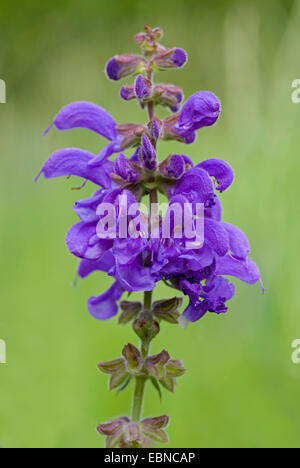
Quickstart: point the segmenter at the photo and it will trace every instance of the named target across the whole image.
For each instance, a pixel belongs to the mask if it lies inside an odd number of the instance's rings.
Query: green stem
[[[144,376],[140,376],[136,377],[135,387],[133,399],[132,412],[132,421],[135,422],[139,422],[141,418],[142,411],[143,405],[144,395],[146,379]]]
[[[147,378],[142,375],[135,378],[135,386],[133,398],[132,408],[132,412],[131,416],[133,422],[139,422],[141,418],[142,413],[144,396],[145,390],[145,386]],[[152,300],[152,291],[144,291],[144,310],[151,310]],[[150,347],[150,343],[141,341],[141,349],[144,362],[148,355]]]
[[[145,291],[144,294],[144,310],[151,310],[152,300],[152,295],[153,291]]]

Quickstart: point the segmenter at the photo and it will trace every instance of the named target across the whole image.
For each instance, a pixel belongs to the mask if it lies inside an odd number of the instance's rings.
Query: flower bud
[[[157,318],[166,321],[170,323],[178,323],[179,314],[178,310],[181,306],[183,301],[181,297],[175,297],[168,300],[163,300],[154,302],[152,310],[153,315]]]
[[[153,319],[150,312],[145,311],[135,320],[133,324],[133,328],[138,337],[143,341],[143,342],[148,343],[159,333],[160,329],[159,324],[155,321]]]
[[[135,171],[131,162],[127,159],[123,153],[119,153],[115,161],[114,166],[114,172],[125,181],[129,183],[135,183],[137,182],[139,178],[139,174]]]
[[[123,348],[122,353],[125,359],[125,363],[129,373],[134,374],[140,372],[142,368],[143,364],[142,357],[139,351],[135,346],[131,344],[128,344]]]
[[[153,28],[151,32],[151,37],[152,35],[153,40],[160,40],[163,36],[163,31],[160,27],[157,27]]]
[[[120,305],[121,309],[122,309],[122,313],[119,318],[119,323],[121,324],[125,324],[129,322],[135,318],[139,313],[142,309],[142,305],[140,302],[136,302],[122,301]]]
[[[180,135],[184,136],[205,126],[210,126],[214,124],[220,115],[221,109],[221,105],[219,99],[213,93],[204,91],[205,92],[199,92],[190,97],[186,102],[182,108],[176,125],[176,129]]]
[[[151,172],[155,170],[157,162],[156,152],[148,137],[144,134],[143,133],[142,139],[141,160],[142,163],[145,169]]]
[[[142,75],[138,75],[138,76],[135,81],[134,89],[136,97],[141,100],[151,97],[152,91],[152,86],[151,81],[146,78]]]
[[[159,171],[162,176],[167,179],[173,180],[177,180],[180,179],[185,172],[185,169],[186,165],[183,156],[179,155],[171,155],[163,161],[159,166]]]
[[[156,141],[160,138],[161,134],[162,126],[162,122],[156,117],[148,123],[148,131],[150,138],[151,138],[155,141]]]
[[[118,80],[127,76],[141,72],[145,70],[145,66],[146,62],[144,58],[140,56],[132,55],[126,54],[128,55],[117,55],[110,59],[106,65],[106,73],[109,79],[114,80]]]
[[[135,86],[126,84],[121,88],[120,93],[121,98],[125,100],[126,101],[128,101],[136,98],[136,96],[134,91],[134,87]]]
[[[155,86],[153,92],[153,98],[156,104],[159,104],[166,107],[169,107],[172,112],[176,112],[180,109],[180,104],[183,100],[183,93],[182,88],[169,84],[161,84]]]
[[[165,70],[169,69],[180,68],[186,64],[187,58],[187,54],[183,49],[174,47],[175,48],[168,49],[162,52],[155,57],[153,61],[154,66],[160,70]]]

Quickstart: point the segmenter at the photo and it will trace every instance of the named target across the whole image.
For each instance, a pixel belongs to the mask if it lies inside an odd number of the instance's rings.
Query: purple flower
[[[117,314],[119,300],[124,292],[153,291],[157,282],[163,280],[189,297],[190,302],[182,316],[182,321],[196,321],[208,312],[223,313],[227,311],[227,302],[234,296],[234,285],[225,277],[232,276],[250,284],[260,281],[260,273],[254,262],[249,259],[249,242],[244,233],[234,225],[222,221],[222,205],[216,193],[221,193],[231,186],[235,176],[232,169],[225,161],[216,158],[204,160],[195,167],[188,156],[180,154],[171,154],[158,165],[156,149],[159,138],[179,141],[189,144],[195,140],[197,129],[215,124],[221,110],[220,100],[211,92],[199,92],[190,97],[179,111],[183,98],[182,88],[169,84],[161,84],[154,86],[151,80],[142,76],[144,72],[182,67],[188,59],[184,50],[177,48],[166,49],[154,41],[161,32],[146,26],[146,32],[139,36],[141,46],[152,51],[152,59],[147,62],[145,58],[135,55],[116,55],[105,65],[109,79],[118,80],[129,75],[137,75],[134,85],[123,85],[120,94],[125,101],[137,98],[144,109],[148,101],[168,107],[174,114],[162,121],[149,111],[150,119],[146,125],[132,124],[118,125],[109,113],[97,105],[87,102],[77,102],[66,106],[57,115],[45,134],[54,126],[59,130],[83,128],[93,131],[107,139],[108,143],[97,155],[78,148],[66,148],[55,152],[45,163],[40,173],[46,178],[66,176],[78,176],[97,185],[97,190],[91,197],[77,201],[73,207],[80,220],[67,232],[66,241],[69,251],[80,259],[78,276],[84,278],[94,272],[104,272],[114,279],[114,284],[104,293],[88,300],[88,309],[91,315],[101,320],[105,320]],[[169,205],[165,216],[149,236],[148,221],[137,213],[139,227],[134,238],[129,235],[135,216],[127,216],[129,207],[136,204],[153,186],[168,197]],[[185,217],[181,214],[182,236],[177,236],[178,222],[170,216],[175,205],[183,208],[188,203],[191,222],[192,236],[187,236],[184,229]],[[204,243],[197,247],[192,243],[198,241],[195,231],[198,203],[204,204]],[[98,209],[100,205],[110,203],[115,211],[112,226],[107,226],[107,216]],[[170,238],[163,238],[164,222],[169,215]],[[134,154],[128,159],[122,151],[131,147],[136,147]],[[117,153],[114,162],[108,159]]]
[[[113,80],[117,80],[144,70],[146,62],[144,58],[140,56],[132,55],[126,54],[128,55],[117,55],[110,59],[106,65],[106,73],[109,79]]]
[[[178,120],[175,126],[175,128],[178,132],[180,136],[185,137],[188,135],[192,135],[197,130],[203,127],[213,125],[217,120],[221,111],[221,105],[219,99],[212,92],[202,91],[191,96],[182,107]]]

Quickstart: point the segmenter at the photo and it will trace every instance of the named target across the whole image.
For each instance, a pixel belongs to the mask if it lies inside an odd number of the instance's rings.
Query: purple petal
[[[128,265],[132,263],[136,260],[137,256],[144,251],[147,245],[147,240],[142,238],[134,239],[133,238],[123,239],[117,238],[114,243],[113,250],[114,255],[120,265]]]
[[[232,183],[234,178],[234,174],[232,169],[229,164],[222,160],[216,159],[209,159],[202,162],[196,166],[205,169],[209,174],[209,175],[215,178],[218,184],[219,185],[215,188],[221,192],[222,192],[228,188]]]
[[[117,265],[116,274],[117,279],[124,288],[126,290],[130,292],[133,291],[152,291],[155,287],[155,280],[152,273],[150,268],[146,268],[140,265],[138,261],[134,263],[129,265]]]
[[[233,283],[229,283],[228,279],[224,278],[221,276],[216,276],[213,280],[208,282],[203,288],[205,293],[201,296],[204,298],[210,312],[214,312],[218,314],[227,312],[227,306],[224,304],[233,297],[235,293],[235,287]]]
[[[237,258],[242,260],[247,258],[249,254],[250,248],[248,240],[245,234],[239,229],[235,226],[231,224],[227,223],[221,223],[227,231],[229,239],[230,249],[233,256]]]
[[[115,262],[114,257],[110,251],[107,251],[100,260],[90,260],[82,259],[79,264],[78,269],[78,274],[80,278],[85,278],[95,271],[102,271],[110,274],[112,270],[113,270],[115,266]]]
[[[226,256],[219,258],[217,263],[216,272],[217,275],[227,275],[236,277],[241,280],[245,282],[250,284],[254,284],[260,280],[260,273],[255,263],[251,260],[249,258],[245,260],[239,260],[235,258],[230,255],[226,255]]]
[[[58,130],[67,130],[75,128],[85,128],[93,131],[101,135],[110,141],[116,138],[117,134],[115,127],[116,123],[110,114],[102,108],[92,103],[83,101],[81,102],[75,102],[64,107],[62,109],[55,118],[53,124]]]
[[[100,218],[96,213],[98,205],[102,202],[104,196],[105,196],[106,192],[102,190],[99,190],[88,199],[78,200],[75,204],[73,208],[79,217],[81,221],[83,221],[86,223],[96,222]]]
[[[117,302],[121,297],[124,291],[117,281],[106,291],[106,292],[97,297],[93,297],[89,298],[88,303],[88,310],[90,314],[96,319],[105,321],[115,316],[118,312],[118,306]]]
[[[93,155],[93,159],[87,164],[91,167],[95,167],[106,161],[111,155],[120,151],[120,145],[121,137],[117,137],[117,139],[103,148],[99,153],[98,155],[94,156]]]
[[[211,180],[207,172],[200,168],[194,168],[187,172],[186,172],[177,184],[174,191],[174,195],[180,194],[184,194],[189,200],[189,201],[201,203],[205,203],[208,199],[214,195],[213,185]]]
[[[199,303],[201,304],[195,305],[191,302],[190,303],[183,313],[182,315],[186,320],[190,322],[194,322],[198,320],[203,317],[206,313],[207,311],[207,307],[204,302]]]
[[[205,217],[213,219],[216,221],[221,221],[222,217],[222,206],[219,198],[215,195],[214,194],[213,203],[212,205],[205,208]]]
[[[110,187],[111,183],[110,174],[113,168],[113,163],[109,161],[105,161],[100,167],[94,168],[89,167],[88,163],[94,158],[93,154],[87,151],[76,148],[67,148],[60,150],[51,155],[44,165],[37,179],[42,173],[46,179],[64,176],[76,176],[84,178],[104,187]]]
[[[226,229],[222,225],[222,223],[217,222],[212,219],[206,218],[204,221],[204,234],[205,240],[214,250],[218,255],[223,256],[228,252],[229,248],[229,242],[228,235]]]
[[[192,253],[189,257],[185,256],[184,254],[179,257],[181,258],[185,258],[189,261],[187,263],[190,270],[195,271],[199,271],[207,267],[211,266],[214,260],[215,255],[212,249],[209,245],[205,244],[202,248],[194,251]]]
[[[112,247],[112,241],[110,240],[97,238],[96,231],[96,223],[89,223],[80,222],[73,226],[68,232],[66,238],[66,243],[68,248],[71,253],[80,258],[83,258],[91,260],[95,260],[101,258],[108,249]]]

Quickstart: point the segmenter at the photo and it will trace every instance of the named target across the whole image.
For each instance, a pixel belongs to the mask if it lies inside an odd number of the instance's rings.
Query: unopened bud
[[[153,27],[151,34],[153,39],[156,40],[160,40],[163,36],[163,30],[159,27],[155,27],[154,29]]]
[[[126,84],[121,88],[120,93],[121,98],[127,101],[137,98],[136,97],[134,90],[134,87],[135,86]]]
[[[155,57],[153,61],[154,66],[160,70],[172,69],[177,68],[184,66],[187,60],[187,54],[182,48],[175,48],[168,49],[162,52]]]
[[[148,123],[148,132],[151,138],[155,141],[156,141],[160,138],[162,126],[162,122],[156,117]]]
[[[145,311],[135,320],[133,324],[133,328],[138,337],[142,340],[142,342],[148,343],[159,333],[160,329],[159,324],[152,318],[151,313]]]
[[[156,151],[155,150],[148,137],[144,134],[143,133],[142,139],[141,160],[142,163],[146,170],[150,172],[154,171],[156,167],[157,161]]]
[[[146,62],[144,58],[140,56],[132,55],[126,54],[128,55],[117,55],[110,59],[106,65],[106,72],[109,79],[114,80],[118,80],[127,76],[130,75],[139,73],[145,70],[145,66]]]
[[[134,88],[136,97],[141,100],[147,99],[151,97],[152,91],[152,86],[151,81],[144,77],[143,75],[140,75],[136,78]]]
[[[140,141],[142,134],[147,130],[144,126],[136,124],[125,124],[123,125],[116,125],[116,129],[118,133],[122,136],[122,141],[120,145],[120,149],[123,150],[135,145]]]
[[[182,88],[169,84],[159,84],[161,85],[156,85],[153,91],[153,98],[156,104],[160,104],[161,105],[169,108],[172,112],[176,112],[179,110],[181,102],[183,101],[183,93]]]
[[[139,174],[135,171],[131,162],[127,159],[123,153],[119,153],[115,161],[115,163],[114,172],[125,181],[131,183],[135,183],[137,182],[139,178]]]

